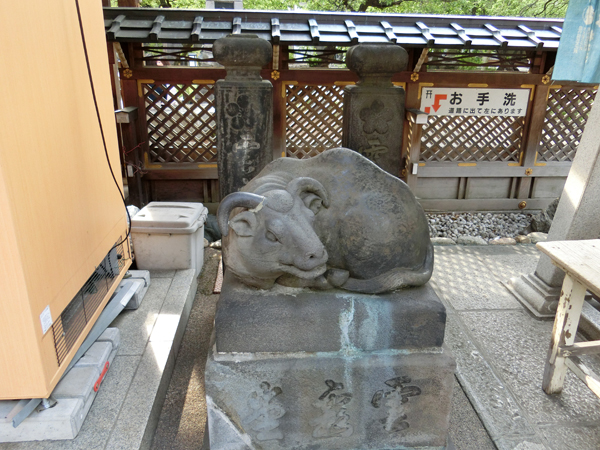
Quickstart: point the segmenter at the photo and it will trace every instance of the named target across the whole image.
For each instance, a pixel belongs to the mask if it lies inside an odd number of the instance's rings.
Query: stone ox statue
[[[239,192],[228,195],[221,203],[218,213],[218,222],[222,233],[225,265],[242,283],[267,290],[275,283],[296,287],[337,288],[364,293],[381,293],[405,287],[423,285],[430,279],[433,268],[433,249],[424,212],[405,183],[384,171],[358,153],[344,148],[335,148],[307,160],[283,158],[271,162]]]

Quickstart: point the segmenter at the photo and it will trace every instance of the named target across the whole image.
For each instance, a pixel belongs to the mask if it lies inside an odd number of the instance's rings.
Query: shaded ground
[[[212,293],[217,273],[220,251],[207,248],[205,252],[205,263],[198,280],[198,288],[184,337],[182,341],[153,442],[152,448],[168,450],[200,449],[202,443],[206,419],[206,411],[204,387],[204,373],[218,296]]]

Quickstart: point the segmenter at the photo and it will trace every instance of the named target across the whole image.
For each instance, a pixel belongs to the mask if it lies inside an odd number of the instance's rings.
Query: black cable
[[[125,242],[129,238],[131,231],[131,219],[123,193],[115,176],[110,160],[108,152],[100,114],[95,91],[87,49],[81,15],[79,1],[75,0],[82,41],[86,62],[89,79],[97,117],[102,139],[105,155],[113,180],[118,190],[126,210],[128,221],[128,229],[124,239],[113,246],[109,252]]]

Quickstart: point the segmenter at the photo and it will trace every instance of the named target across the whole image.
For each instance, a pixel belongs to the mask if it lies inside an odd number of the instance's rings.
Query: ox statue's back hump
[[[326,277],[334,286],[353,291],[369,293],[378,293],[405,287],[425,284],[430,278],[433,268],[433,248],[430,241],[427,221],[422,208],[406,184],[400,179],[389,174],[358,153],[344,148],[335,148],[309,159],[280,158],[267,165],[243,190],[261,195],[277,186],[282,187],[297,178],[312,178],[320,183],[329,196],[327,207],[319,209],[314,218],[314,230],[324,245],[328,255]]]

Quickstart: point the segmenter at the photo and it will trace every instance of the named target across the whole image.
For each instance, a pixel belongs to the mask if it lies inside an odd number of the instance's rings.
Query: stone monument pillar
[[[600,106],[593,105],[591,112],[583,135],[562,193],[561,198],[548,235],[548,241],[567,240],[596,239],[600,237],[600,126]],[[553,317],[556,311],[564,276],[564,272],[552,264],[548,256],[542,254],[535,273],[522,276],[511,280],[509,286],[518,299],[538,317]]]
[[[218,80],[215,87],[218,160],[218,170],[221,200],[227,195],[240,189],[257,174],[272,160],[273,106],[271,82],[261,79],[260,70],[272,60],[272,49],[270,43],[253,35],[230,35],[214,42],[213,51],[214,59],[226,68],[228,74],[224,80]]]
[[[346,60],[347,67],[358,75],[360,79],[356,86],[345,86],[342,145],[358,152],[392,175],[399,177],[401,172],[401,148],[403,137],[403,126],[405,115],[405,92],[403,88],[394,86],[391,81],[392,74],[406,70],[408,58],[407,52],[401,47],[391,44],[361,44],[350,48],[347,53]]]

